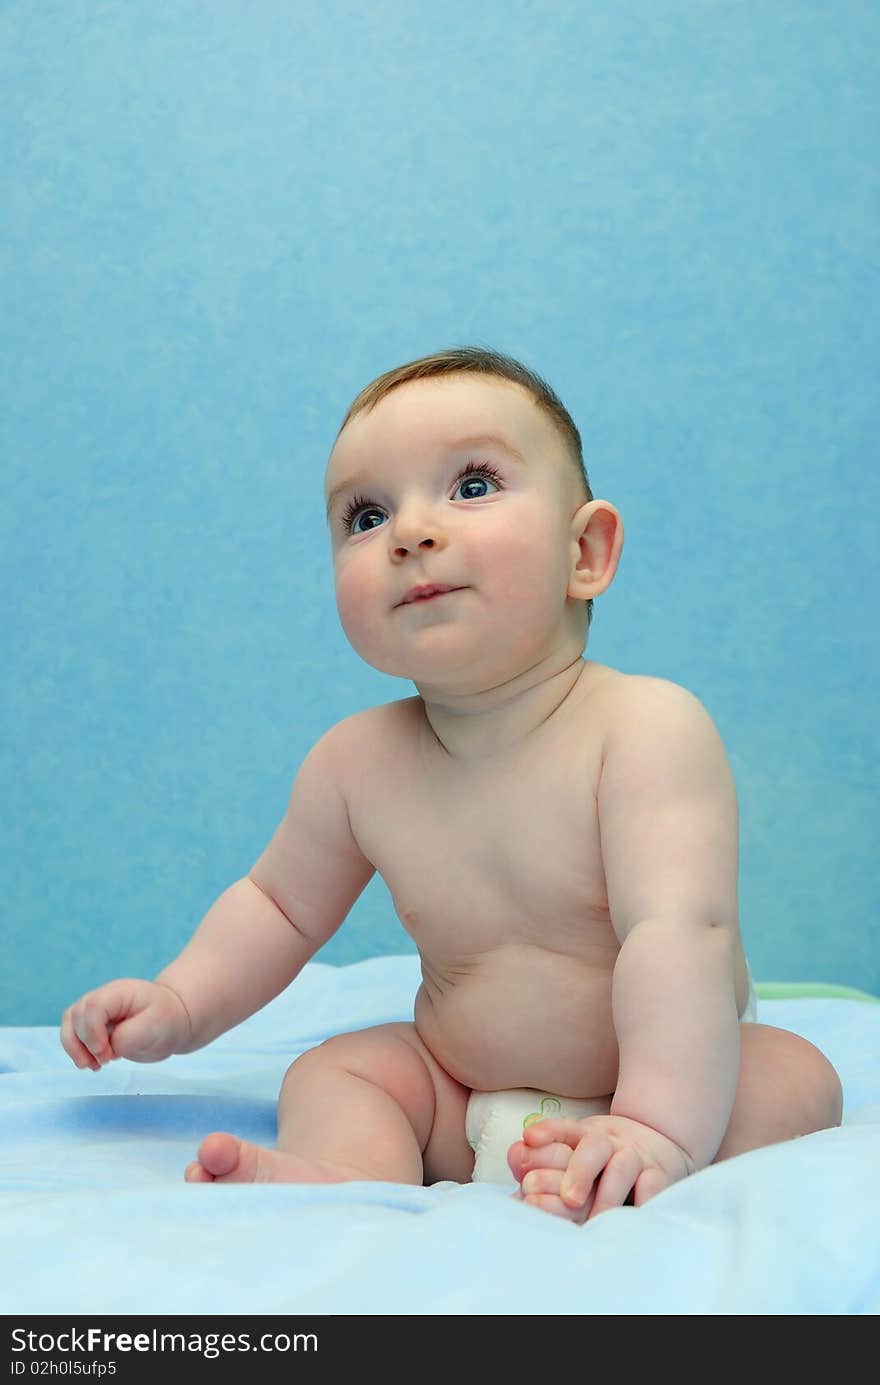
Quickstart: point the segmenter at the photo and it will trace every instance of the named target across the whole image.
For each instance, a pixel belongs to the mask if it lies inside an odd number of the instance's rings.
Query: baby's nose
[[[425,517],[409,519],[399,516],[394,526],[393,539],[393,551],[396,557],[401,558],[418,549],[441,549],[446,546],[446,536],[440,525]]]
[[[395,553],[401,556],[404,556],[413,549],[417,547],[421,549],[429,549],[436,546],[436,541],[433,536],[429,535],[415,543],[405,544],[397,544],[395,547]]]

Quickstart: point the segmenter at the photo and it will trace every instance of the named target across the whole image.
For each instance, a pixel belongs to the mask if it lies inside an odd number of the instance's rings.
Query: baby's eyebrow
[[[525,458],[519,450],[504,438],[498,435],[488,434],[463,438],[449,445],[450,450],[456,451],[485,446],[492,446],[499,447],[521,464],[525,465]]]
[[[522,465],[526,465],[526,459],[518,449],[501,436],[488,434],[458,439],[447,444],[445,450],[452,452],[487,446],[497,447],[504,451],[514,460]],[[369,478],[361,472],[336,485],[330,493],[327,501],[326,514],[328,522],[331,510],[338,496],[349,490],[369,484]]]

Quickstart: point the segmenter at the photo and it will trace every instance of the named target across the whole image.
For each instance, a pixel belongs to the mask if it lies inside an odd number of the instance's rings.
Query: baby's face
[[[343,628],[352,646],[372,667],[429,687],[469,693],[508,680],[550,654],[577,629],[576,605],[568,596],[568,581],[579,551],[570,521],[585,499],[560,437],[524,389],[506,381],[466,374],[406,383],[346,425],[330,456],[326,479],[337,604]],[[451,590],[419,598],[413,589],[435,584]]]

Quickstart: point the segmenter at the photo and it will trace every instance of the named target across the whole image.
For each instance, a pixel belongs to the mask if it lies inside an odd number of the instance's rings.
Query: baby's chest
[[[568,773],[526,776],[470,777],[458,785],[435,780],[432,786],[398,774],[374,779],[351,820],[360,845],[387,885],[402,923],[418,938],[422,929],[464,930],[463,942],[475,933],[508,937],[511,928],[582,927],[586,912],[603,914],[607,909],[594,786]]]

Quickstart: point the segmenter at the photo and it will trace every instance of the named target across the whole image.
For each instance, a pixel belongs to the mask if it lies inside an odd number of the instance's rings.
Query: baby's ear
[[[575,600],[586,601],[604,592],[612,581],[619,563],[624,539],[623,523],[620,513],[610,502],[600,499],[587,502],[575,512],[571,520],[572,566],[567,595]]]

